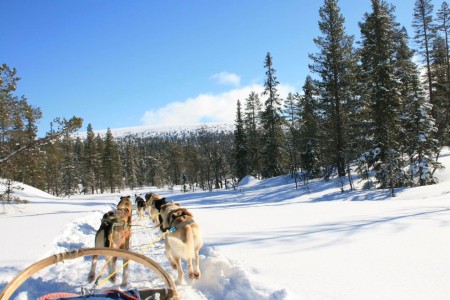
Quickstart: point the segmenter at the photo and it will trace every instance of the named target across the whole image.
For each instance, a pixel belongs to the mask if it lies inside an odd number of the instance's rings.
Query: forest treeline
[[[264,60],[265,81],[263,93],[251,92],[246,99],[236,99],[237,105],[234,132],[223,130],[210,130],[205,126],[189,135],[166,135],[147,137],[134,135],[114,137],[110,129],[104,136],[94,133],[92,126],[88,125],[86,136],[72,135],[73,130],[81,123],[62,131],[67,123],[61,122],[47,134],[50,138],[41,143],[29,143],[36,139],[36,121],[40,116],[40,110],[30,106],[24,97],[14,96],[16,82],[15,71],[3,64],[1,71],[0,177],[20,181],[57,195],[70,195],[76,193],[99,193],[143,186],[182,186],[182,190],[229,188],[246,175],[265,178],[287,174],[306,183],[309,179],[337,177],[352,187],[351,173],[356,172],[370,186],[390,189],[393,195],[396,187],[432,184],[436,182],[435,171],[441,167],[438,159],[442,148],[449,144],[450,104],[450,62],[449,57],[450,10],[445,0],[435,12],[430,0],[416,0],[413,13],[413,36],[409,36],[405,28],[395,20],[395,7],[383,0],[371,0],[372,6],[359,23],[360,31],[358,42],[345,32],[345,19],[340,10],[338,0],[325,0],[319,12],[319,28],[322,34],[313,40],[318,50],[310,55],[309,74],[304,80],[301,92],[291,93],[283,100],[279,93],[274,58],[268,52]],[[16,151],[25,145],[31,145],[24,151]]]

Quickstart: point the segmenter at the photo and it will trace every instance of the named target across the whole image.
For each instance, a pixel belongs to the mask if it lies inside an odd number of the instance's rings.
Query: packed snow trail
[[[232,263],[217,250],[205,244],[200,253],[200,265],[202,276],[198,281],[192,281],[185,277],[187,283],[176,288],[182,300],[227,299],[285,299],[286,295],[284,290],[273,292],[262,287],[255,287],[246,271],[241,267]],[[22,300],[35,299],[43,295],[54,292],[65,292],[80,293],[82,287],[92,289],[93,285],[86,282],[91,263],[91,257],[85,257],[55,265],[42,270],[26,281],[16,293],[17,297],[12,299]],[[165,246],[161,231],[148,217],[138,219],[133,208],[133,215],[131,245],[131,251],[147,256],[158,263],[176,280],[177,273],[172,268],[165,255]],[[60,236],[55,239],[55,249],[48,256],[58,253],[84,248],[94,247],[95,234],[105,211],[96,211],[82,218],[74,220],[66,225]],[[129,283],[127,288],[165,287],[163,283],[156,274],[136,262],[129,262]],[[117,288],[122,279],[122,260],[118,259],[116,285],[104,280],[108,275],[106,271],[98,282],[102,285],[97,286],[97,290],[112,288]],[[100,256],[97,268],[97,277],[105,262],[105,258]],[[183,269],[186,274],[186,265],[183,261]]]
[[[142,254],[152,259],[158,263],[173,277],[177,275],[173,271],[165,256],[164,243],[161,232],[147,217],[138,220],[135,214],[135,207],[133,209],[132,235],[130,250],[136,253]],[[93,247],[96,230],[99,226],[103,212],[97,212],[86,218],[78,220],[67,225],[62,235],[57,243],[57,252],[71,251],[76,249]],[[86,257],[83,262],[67,262],[61,266],[56,266],[57,270],[51,271],[42,276],[45,280],[59,282],[62,280],[68,282],[79,291],[79,287],[93,288],[93,284],[87,284],[87,273],[90,267],[91,261],[90,257]],[[129,262],[129,283],[127,288],[164,287],[163,283],[156,274],[135,262]],[[201,293],[188,285],[183,286],[176,286],[181,299],[208,299]],[[116,285],[104,280],[108,275],[106,271],[102,276],[97,287],[97,290],[114,287],[117,288],[122,279],[122,261],[118,258],[117,269],[117,276]],[[105,263],[105,258],[100,258],[98,263],[96,276],[98,276],[101,269]]]

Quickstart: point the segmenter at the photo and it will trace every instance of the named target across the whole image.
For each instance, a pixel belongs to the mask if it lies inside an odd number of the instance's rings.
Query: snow
[[[362,190],[363,182],[358,182],[358,190],[341,192],[337,179],[310,182],[309,189],[301,185],[296,191],[294,182],[285,176],[264,180],[248,176],[243,179],[235,190],[186,193],[157,189],[153,187],[114,194],[78,195],[68,198],[58,198],[24,185],[24,190],[16,192],[16,196],[27,199],[31,202],[13,207],[5,205],[0,208],[0,233],[2,240],[0,244],[0,290],[18,273],[38,260],[59,252],[93,246],[95,232],[99,225],[102,215],[117,203],[121,195],[155,192],[188,208],[202,228],[205,244],[201,251],[201,280],[178,287],[182,299],[388,299],[447,299],[450,293],[450,152],[446,150],[439,159],[447,169],[436,172],[440,181],[437,185],[397,190],[397,197],[391,198],[386,190]],[[81,286],[87,286],[86,280],[90,264],[90,258],[77,262],[71,261],[43,271],[25,282],[21,290],[15,293],[13,299],[27,300],[54,291],[77,292]],[[156,242],[150,247],[146,247],[161,236],[150,220],[135,220],[132,239],[132,251],[142,252],[158,262],[176,279],[176,272],[172,270],[165,257],[163,240]],[[130,287],[157,285],[157,280],[142,281],[147,271],[137,265],[130,265]]]
[[[134,136],[142,138],[155,137],[160,137],[191,136],[204,129],[210,132],[234,132],[234,123],[226,123],[210,122],[208,123],[200,123],[187,125],[171,126],[152,125],[131,127],[119,128],[111,128],[110,131],[115,138],[122,138],[128,136]],[[77,132],[72,136],[84,139],[88,132]],[[104,137],[106,136],[107,130],[94,130],[94,133]]]

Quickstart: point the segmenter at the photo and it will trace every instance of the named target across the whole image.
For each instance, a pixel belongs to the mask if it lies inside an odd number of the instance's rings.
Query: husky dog
[[[203,244],[200,226],[194,222],[193,215],[185,208],[181,208],[179,204],[171,202],[161,206],[161,216],[163,220],[163,225],[164,229],[169,231],[165,238],[165,245],[166,255],[173,268],[177,270],[178,274],[178,277],[176,281],[179,284],[184,284],[184,274],[182,268],[181,259],[187,260],[188,274],[190,279],[200,279],[199,258],[199,251]],[[193,260],[195,260],[195,264],[193,267]]]
[[[95,236],[95,247],[106,247],[129,250],[131,233],[132,202],[129,195],[125,197],[121,197],[116,211],[110,211],[103,216],[100,227]],[[91,267],[88,277],[88,282],[93,282],[95,278],[96,266],[98,258],[97,256],[93,256]],[[123,277],[121,286],[126,286],[128,279],[128,265],[127,263],[128,259],[124,259],[123,262],[125,266],[123,269]],[[113,257],[108,264],[109,273],[112,274],[116,271],[116,265],[117,257]],[[115,273],[109,280],[115,284],[116,278]]]
[[[141,195],[135,195],[136,213],[139,219],[144,218],[145,214],[146,202],[142,197]]]
[[[157,224],[161,224],[161,230],[162,228],[162,219],[160,215],[161,207],[162,205],[166,204],[166,199],[162,198],[158,195],[154,193],[148,193],[145,195],[147,210],[148,208],[149,215],[153,222],[153,223]]]

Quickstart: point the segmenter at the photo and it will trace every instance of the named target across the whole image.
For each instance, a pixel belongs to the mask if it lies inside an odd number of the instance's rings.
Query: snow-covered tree
[[[313,178],[319,176],[321,163],[319,160],[320,152],[318,148],[320,135],[319,131],[321,122],[318,110],[317,99],[317,90],[311,77],[308,75],[303,86],[303,94],[300,98],[299,109],[299,150],[301,154],[300,165],[304,174],[304,180],[308,181],[309,178]]]
[[[413,26],[415,29],[414,41],[415,40],[419,47],[419,52],[422,56],[424,60],[426,69],[426,78],[425,82],[428,88],[428,93],[429,101],[432,105],[434,103],[433,94],[432,84],[431,61],[431,51],[434,37],[433,18],[433,5],[430,0],[416,0],[414,8],[413,19]],[[433,111],[433,117],[436,117],[435,113]]]
[[[119,153],[118,146],[113,137],[111,130],[108,127],[104,143],[103,155],[102,160],[102,165],[103,173],[105,184],[111,192],[115,192],[118,188],[122,187],[123,171],[123,167],[121,164]]]
[[[260,99],[257,93],[251,92],[245,101],[244,125],[247,138],[247,152],[249,164],[248,169],[248,174],[258,177],[261,175],[261,162],[260,158],[261,150],[261,141],[260,118],[262,107]]]
[[[318,54],[309,54],[313,62],[310,66],[311,71],[318,74],[320,77],[316,84],[319,92],[319,98],[324,125],[322,128],[326,139],[323,144],[329,157],[332,157],[332,166],[337,168],[338,176],[346,176],[346,150],[350,137],[347,133],[347,117],[348,105],[354,102],[350,101],[354,96],[353,89],[355,85],[356,67],[356,57],[353,45],[354,37],[345,33],[345,19],[340,12],[337,0],[325,0],[323,5],[320,9],[319,29],[323,35],[313,40],[319,49]]]
[[[299,168],[300,162],[300,155],[299,151],[300,147],[299,140],[299,131],[300,105],[299,103],[300,95],[296,93],[296,94],[289,93],[284,102],[284,114],[288,128],[286,139],[286,149],[289,156],[289,172],[294,179],[295,177],[295,182],[297,182],[297,173]]]
[[[244,123],[241,108],[241,104],[240,100],[237,100],[237,108],[235,124],[234,137],[234,149],[235,169],[236,175],[239,181],[245,176],[247,175],[248,163],[246,134],[244,130]]]
[[[279,83],[276,76],[276,71],[273,67],[272,58],[269,52],[268,52],[265,59],[266,77],[263,95],[267,97],[264,103],[264,108],[261,114],[261,122],[263,130],[262,139],[262,161],[263,165],[262,170],[262,176],[266,178],[282,175],[285,170],[284,166],[285,160],[285,154],[283,149],[285,142],[285,136],[283,128],[284,124],[284,119],[282,113],[282,100],[278,93],[277,87]]]
[[[372,12],[365,14],[364,19],[360,24],[362,37],[360,53],[361,61],[361,74],[360,72],[362,101],[370,107],[367,115],[371,118],[366,122],[370,123],[364,140],[372,142],[366,153],[372,153],[371,164],[376,172],[376,177],[381,188],[390,188],[394,196],[394,188],[397,184],[396,179],[402,171],[402,161],[398,137],[401,130],[399,119],[399,112],[402,104],[400,88],[402,82],[398,79],[396,57],[398,46],[399,24],[395,21],[394,8],[382,0],[372,0]]]

